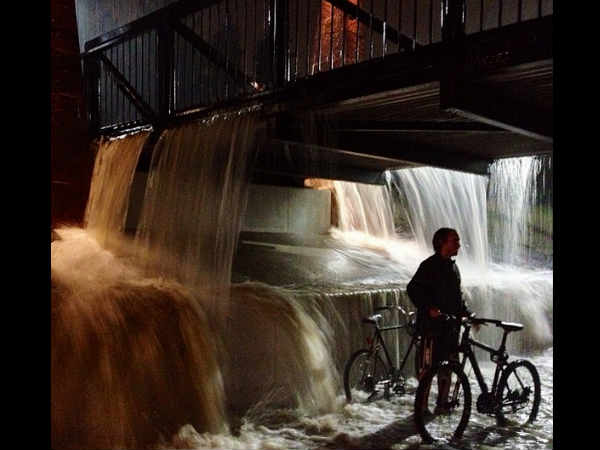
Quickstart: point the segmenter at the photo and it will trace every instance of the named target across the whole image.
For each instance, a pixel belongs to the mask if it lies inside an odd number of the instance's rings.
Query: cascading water
[[[164,279],[145,277],[141,268],[125,254],[127,248],[122,244],[118,252],[105,250],[87,230],[75,228],[62,228],[56,231],[60,238],[52,242],[51,343],[51,419],[53,448],[148,448],[176,433],[181,425],[190,424],[199,429],[217,433],[226,430],[223,383],[217,359],[218,344],[213,335],[211,322],[201,307],[197,295],[178,283]]]
[[[135,167],[147,133],[105,142],[100,147],[87,217],[88,228],[59,228],[51,245],[52,301],[52,440],[54,448],[147,448],[159,445],[182,445],[179,430],[186,426],[199,433],[227,434],[231,421],[239,421],[248,410],[259,417],[265,407],[297,407],[309,412],[326,412],[335,406],[338,378],[330,356],[331,333],[318,308],[299,303],[292,293],[259,283],[231,284],[231,262],[245,200],[248,168],[260,124],[250,112],[237,117],[217,119],[163,132],[153,156],[136,239],[128,239],[122,232],[126,217],[128,197]]]
[[[532,158],[521,158],[517,159],[501,160],[495,163],[490,181],[490,200],[489,204],[490,210],[499,218],[492,222],[498,224],[496,229],[491,230],[490,238],[496,251],[495,258],[499,262],[509,264],[518,264],[522,258],[521,246],[527,238],[526,219],[527,201],[529,190],[531,186],[531,172],[536,160]]]
[[[432,253],[431,237],[436,229],[447,226],[457,229],[461,238],[461,249],[456,259],[461,271],[464,294],[472,309],[480,316],[524,323],[525,331],[510,338],[509,351],[523,353],[540,351],[552,346],[552,271],[497,263],[490,255],[488,244],[487,205],[486,193],[488,181],[485,177],[426,167],[388,172],[388,185],[361,191],[363,196],[360,201],[349,207],[340,207],[338,211],[349,211],[360,216],[355,210],[359,204],[380,204],[388,198],[396,198],[396,204],[389,203],[385,208],[387,220],[380,222],[382,227],[389,227],[390,217],[400,215],[404,227],[399,229],[389,238],[381,238],[386,233],[364,227],[359,230],[344,225],[357,222],[350,219],[339,220],[340,226],[332,230],[332,235],[350,245],[379,250],[389,257],[398,276],[394,281],[401,284],[407,283],[415,272],[419,263]],[[515,165],[529,168],[533,163],[530,157],[527,161],[515,160],[493,166],[490,182],[496,191],[507,190],[506,186],[532,182],[519,171],[514,170]],[[522,193],[521,197],[503,196],[507,203],[501,205],[504,210],[521,210],[520,217],[527,215],[523,199],[531,198]],[[348,197],[344,193],[351,189],[358,193],[352,183],[340,182],[334,188],[337,201],[343,203]],[[482,337],[490,342],[497,342],[500,336],[497,330],[483,328]],[[531,170],[523,170],[531,179]],[[507,227],[503,225],[501,234],[505,234]],[[496,205],[503,203],[496,197]],[[503,239],[512,239],[510,234]]]
[[[544,188],[551,162],[508,160],[492,166],[489,183],[484,177],[428,168],[409,169],[388,173],[388,186],[372,187],[367,191],[356,189],[351,183],[339,182],[329,186],[339,203],[348,198],[346,191],[361,192],[363,198],[349,207],[338,207],[338,214],[356,214],[360,218],[359,204],[380,204],[392,198],[379,215],[382,230],[393,220],[396,230],[391,236],[371,228],[347,227],[348,223],[361,223],[351,218],[339,218],[331,233],[346,254],[378,272],[385,271],[390,283],[386,289],[395,299],[386,299],[384,303],[406,305],[405,286],[423,260],[433,252],[430,241],[434,231],[441,226],[452,226],[460,232],[463,247],[457,258],[461,270],[464,296],[478,316],[524,323],[524,331],[510,334],[507,344],[512,358],[525,357],[535,363],[542,381],[542,401],[536,422],[525,429],[514,430],[498,428],[490,418],[473,410],[465,437],[468,449],[481,449],[499,446],[521,449],[551,448],[553,427],[552,342],[552,306],[553,284],[551,257],[551,209],[540,199],[551,200],[551,193],[532,190],[521,196],[525,204],[514,204],[518,197],[508,196],[505,203],[491,197],[496,209],[517,210],[535,224],[530,230],[541,231],[541,237],[524,236],[521,242],[527,242],[526,254],[530,257],[532,247],[546,256],[542,264],[533,264],[522,257],[512,259],[513,265],[498,260],[495,240],[486,236],[495,236],[500,240],[510,226],[497,223],[498,217],[486,210],[487,195],[522,181],[527,185]],[[421,448],[412,426],[413,397],[399,399],[392,409],[387,402],[372,409],[356,403],[347,406],[346,412],[357,419],[345,427],[338,425],[335,429],[352,431],[338,433],[332,440],[340,448]],[[493,346],[499,345],[503,333],[494,327],[482,327],[479,332],[474,332],[476,339]],[[485,380],[491,383],[495,366],[489,362],[489,355],[476,349]],[[354,335],[358,335],[359,314],[345,315]],[[514,167],[526,164],[533,168],[525,178],[512,178],[520,174]],[[363,424],[370,421],[388,424],[375,430]],[[399,348],[407,349],[408,339],[401,332]],[[472,389],[478,392],[473,373],[469,371]],[[385,416],[391,410],[400,412],[392,417]],[[384,265],[377,255],[383,255],[388,262]],[[524,247],[516,245],[514,251],[522,251]],[[357,339],[353,348],[362,346]],[[367,299],[369,295],[361,295],[360,300]],[[395,354],[396,365],[400,361]],[[412,367],[406,373],[410,376]]]
[[[144,448],[168,437],[186,424],[217,432],[225,429],[223,382],[217,361],[218,343],[212,336],[211,325],[196,294],[177,282],[147,275],[135,255],[136,250],[123,234],[130,188],[138,158],[148,134],[144,133],[101,142],[96,162],[85,219],[86,228],[59,228],[51,245],[52,322],[51,335],[52,355],[51,359],[52,395],[51,411],[52,443],[55,448]]]
[[[467,264],[479,267],[486,266],[488,259],[486,201],[486,179],[481,176],[427,167],[388,172],[388,184],[404,193],[409,210],[409,221],[412,234],[420,248],[431,250],[431,238],[436,230],[449,224],[460,232],[461,240],[461,250],[457,258],[458,263]]]
[[[496,161],[491,167],[491,174],[488,189],[489,237],[493,252],[490,258],[499,263],[523,266],[551,267],[552,243],[552,216],[548,211],[549,199],[544,199],[548,194],[548,178],[546,174],[548,163],[552,159],[547,158],[510,158]]]
[[[104,140],[100,144],[94,167],[89,197],[84,218],[86,229],[94,234],[102,246],[110,246],[109,239],[117,235],[124,230],[127,214],[130,190],[138,160],[144,144],[149,136],[149,132],[142,132],[134,135],[108,140]]]
[[[186,125],[163,132],[154,150],[140,218],[135,238],[140,258],[146,265],[146,270],[174,279],[193,289],[201,289],[209,293],[211,289],[229,285],[231,276],[231,263],[245,205],[249,162],[253,155],[258,124],[254,116],[247,115],[227,120],[214,120]],[[222,297],[203,305],[215,310],[215,317],[221,317],[227,308],[228,298]]]
[[[339,228],[347,232],[358,231],[376,237],[386,239],[394,236],[395,232],[393,219],[390,209],[390,199],[386,191],[381,189],[377,186],[339,181],[333,181],[333,188],[336,195]]]
[[[353,286],[351,282],[340,286],[340,299],[331,291],[289,289],[256,282],[230,283],[231,263],[245,201],[246,180],[256,129],[261,126],[250,114],[166,131],[161,137],[152,158],[140,220],[134,241],[122,235],[131,181],[147,133],[104,143],[100,149],[84,229],[60,228],[51,246],[52,280],[52,403],[51,410],[52,440],[54,448],[192,448],[315,449],[332,444],[342,448],[389,447],[403,448],[397,430],[381,426],[399,420],[408,421],[412,406],[410,395],[395,404],[344,404],[336,371],[350,352],[364,345],[365,330],[354,326],[378,304],[409,304],[402,287],[430,251],[427,227],[435,228],[436,211],[458,229],[464,242],[460,263],[467,298],[479,315],[523,322],[527,327],[513,347],[524,353],[552,346],[552,271],[544,267],[533,269],[497,261],[492,237],[486,249],[485,178],[428,169],[391,173],[388,188],[334,182],[340,227],[330,230],[334,237],[345,240],[363,268],[371,264],[373,252],[385,255],[394,275],[386,286]],[[551,417],[551,385],[545,388],[550,401],[542,405],[543,443]],[[395,346],[395,361],[399,361],[398,336],[387,337]],[[493,172],[490,182],[503,183],[503,175]],[[406,445],[413,449],[415,442],[408,431]],[[539,368],[551,373],[544,358]],[[340,259],[335,267],[344,270],[344,259]],[[488,333],[482,340],[496,342]]]

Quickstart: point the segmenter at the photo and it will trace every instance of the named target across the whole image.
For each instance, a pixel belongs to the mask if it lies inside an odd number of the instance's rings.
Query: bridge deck
[[[396,51],[362,61],[357,61],[334,68],[334,20],[331,20],[329,70],[308,74],[308,68],[301,77],[298,61],[302,52],[298,47],[300,26],[295,29],[296,60],[283,60],[281,67],[286,74],[279,79],[277,69],[259,78],[259,70],[250,75],[224,56],[230,53],[228,44],[223,54],[188,20],[177,20],[172,7],[170,15],[160,11],[134,23],[89,42],[83,55],[90,73],[96,73],[94,92],[101,91],[105,97],[97,98],[95,126],[101,134],[121,133],[141,125],[151,125],[157,130],[181,122],[209,116],[217,111],[257,105],[274,126],[268,147],[260,153],[255,177],[260,180],[286,180],[297,183],[307,176],[343,179],[376,183],[381,181],[381,172],[385,169],[427,165],[485,174],[491,161],[500,158],[550,153],[553,149],[553,58],[552,47],[553,15],[548,15],[467,34],[458,32],[442,40],[443,29],[435,31],[431,20],[427,45],[420,45],[415,32],[412,40],[388,25],[388,37],[396,47]],[[194,86],[201,68],[194,59],[194,52],[204,57],[204,65],[220,70],[204,80],[210,85],[204,99],[197,100],[194,95],[206,86]],[[278,51],[289,54],[293,50],[292,38],[283,41],[273,25],[273,41],[265,46],[273,53],[272,68],[282,61]],[[156,87],[145,84],[142,72],[129,67],[150,62],[158,68]],[[386,31],[385,22],[372,15],[362,19],[357,15],[356,23],[369,23],[371,33]],[[341,0],[320,2],[334,5],[330,16],[339,11],[350,18],[350,2]],[[127,121],[111,96],[122,96],[120,104],[136,111]],[[108,75],[105,79],[89,68],[94,60]],[[183,14],[190,14],[188,2],[177,2]],[[292,3],[281,0],[271,3],[291,8]],[[159,69],[166,61],[173,71]],[[322,27],[319,36],[319,59],[321,55]],[[309,62],[310,42],[304,51]],[[156,33],[146,42],[144,33]],[[184,40],[190,46],[177,50]],[[119,54],[118,45],[129,45]]]

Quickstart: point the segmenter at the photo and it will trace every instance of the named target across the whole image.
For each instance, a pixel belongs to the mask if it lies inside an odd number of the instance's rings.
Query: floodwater
[[[541,404],[536,422],[525,427],[514,428],[497,426],[494,419],[479,413],[473,408],[469,424],[461,441],[452,445],[437,446],[423,443],[413,425],[413,404],[416,379],[409,380],[410,391],[403,396],[388,400],[381,399],[368,404],[356,403],[347,403],[342,393],[338,396],[335,412],[318,416],[305,414],[300,410],[255,408],[244,417],[240,426],[229,434],[200,434],[189,425],[182,428],[175,438],[162,448],[226,449],[298,449],[302,450],[315,449],[430,449],[434,448],[483,450],[507,448],[525,450],[553,448],[553,347],[537,355],[528,357],[538,368],[542,384]],[[487,382],[493,377],[494,366],[491,362],[479,361]],[[467,372],[470,379],[474,403],[480,392],[472,372],[467,364]],[[520,358],[511,355],[511,360]]]
[[[122,232],[127,220],[127,183],[103,182],[102,186],[121,187],[109,203],[98,199],[87,218],[88,230],[63,231],[52,244],[53,378],[53,439],[64,448],[154,448],[157,437],[159,448],[217,449],[427,449],[413,427],[412,412],[416,380],[405,397],[368,403],[347,403],[341,386],[334,387],[332,360],[345,354],[328,340],[327,323],[306,314],[309,309],[278,288],[254,284],[234,284],[230,297],[220,287],[228,286],[241,218],[242,178],[247,157],[235,147],[249,148],[252,133],[234,130],[257,128],[242,118],[242,126],[184,128],[168,134],[160,143],[160,151],[153,154],[153,173],[148,176],[144,203],[133,244],[107,238],[110,227]],[[535,449],[553,447],[552,271],[491,270],[492,277],[468,266],[488,248],[480,237],[486,228],[483,181],[478,179],[475,190],[459,190],[445,205],[476,203],[473,211],[459,210],[468,223],[478,220],[474,232],[463,233],[465,260],[459,260],[466,294],[477,315],[521,322],[527,327],[518,340],[525,349],[545,350],[530,357],[539,369],[542,381],[542,402],[537,423],[525,429],[498,428],[491,419],[474,411],[464,438],[455,448],[483,450],[493,448]],[[388,266],[394,280],[405,283],[424,257],[422,246],[373,231],[375,223],[350,221],[350,232],[369,233],[367,242],[347,242],[356,235],[345,235],[346,249],[291,245],[286,241],[275,245],[243,237],[234,270],[241,280],[261,280],[274,286],[305,284],[318,288],[323,280],[341,287],[360,284],[387,285],[389,272],[380,270]],[[298,391],[321,408],[304,409],[310,402],[279,401]],[[103,161],[106,169],[120,168],[117,178],[131,178],[135,165],[116,166]],[[233,405],[244,417],[225,419],[225,410]],[[142,141],[117,143],[137,153]],[[425,172],[421,178],[436,182],[440,174]],[[109,214],[110,223],[94,219],[99,212]],[[386,255],[384,263],[368,254],[372,251]],[[484,363],[482,368],[490,379],[493,365]],[[428,199],[441,198],[429,188],[425,189]],[[471,186],[473,180],[461,178],[460,185]],[[414,217],[410,228],[423,230]],[[263,395],[272,385],[283,388]],[[380,220],[389,224],[391,215],[386,213]],[[474,402],[479,392],[473,379]],[[358,217],[381,217],[374,213]]]

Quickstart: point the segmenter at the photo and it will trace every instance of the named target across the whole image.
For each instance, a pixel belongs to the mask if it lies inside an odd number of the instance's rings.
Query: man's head
[[[440,228],[435,232],[432,240],[434,251],[443,257],[448,258],[452,256],[456,256],[460,247],[460,239],[456,230],[449,228]]]

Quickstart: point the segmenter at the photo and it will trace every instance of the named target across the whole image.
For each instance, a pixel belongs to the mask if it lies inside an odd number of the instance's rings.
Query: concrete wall
[[[331,191],[321,191],[312,189],[261,185],[250,185],[248,204],[242,227],[242,231],[290,233],[317,234],[326,233],[330,227],[331,217]]]
[[[331,191],[321,191],[312,189],[261,185],[251,185],[249,190],[248,203],[242,227],[242,231],[288,233],[317,234],[326,233],[330,227],[331,219]],[[131,232],[135,230],[141,212],[147,176],[145,172],[136,172],[131,189],[126,226],[126,230]]]

